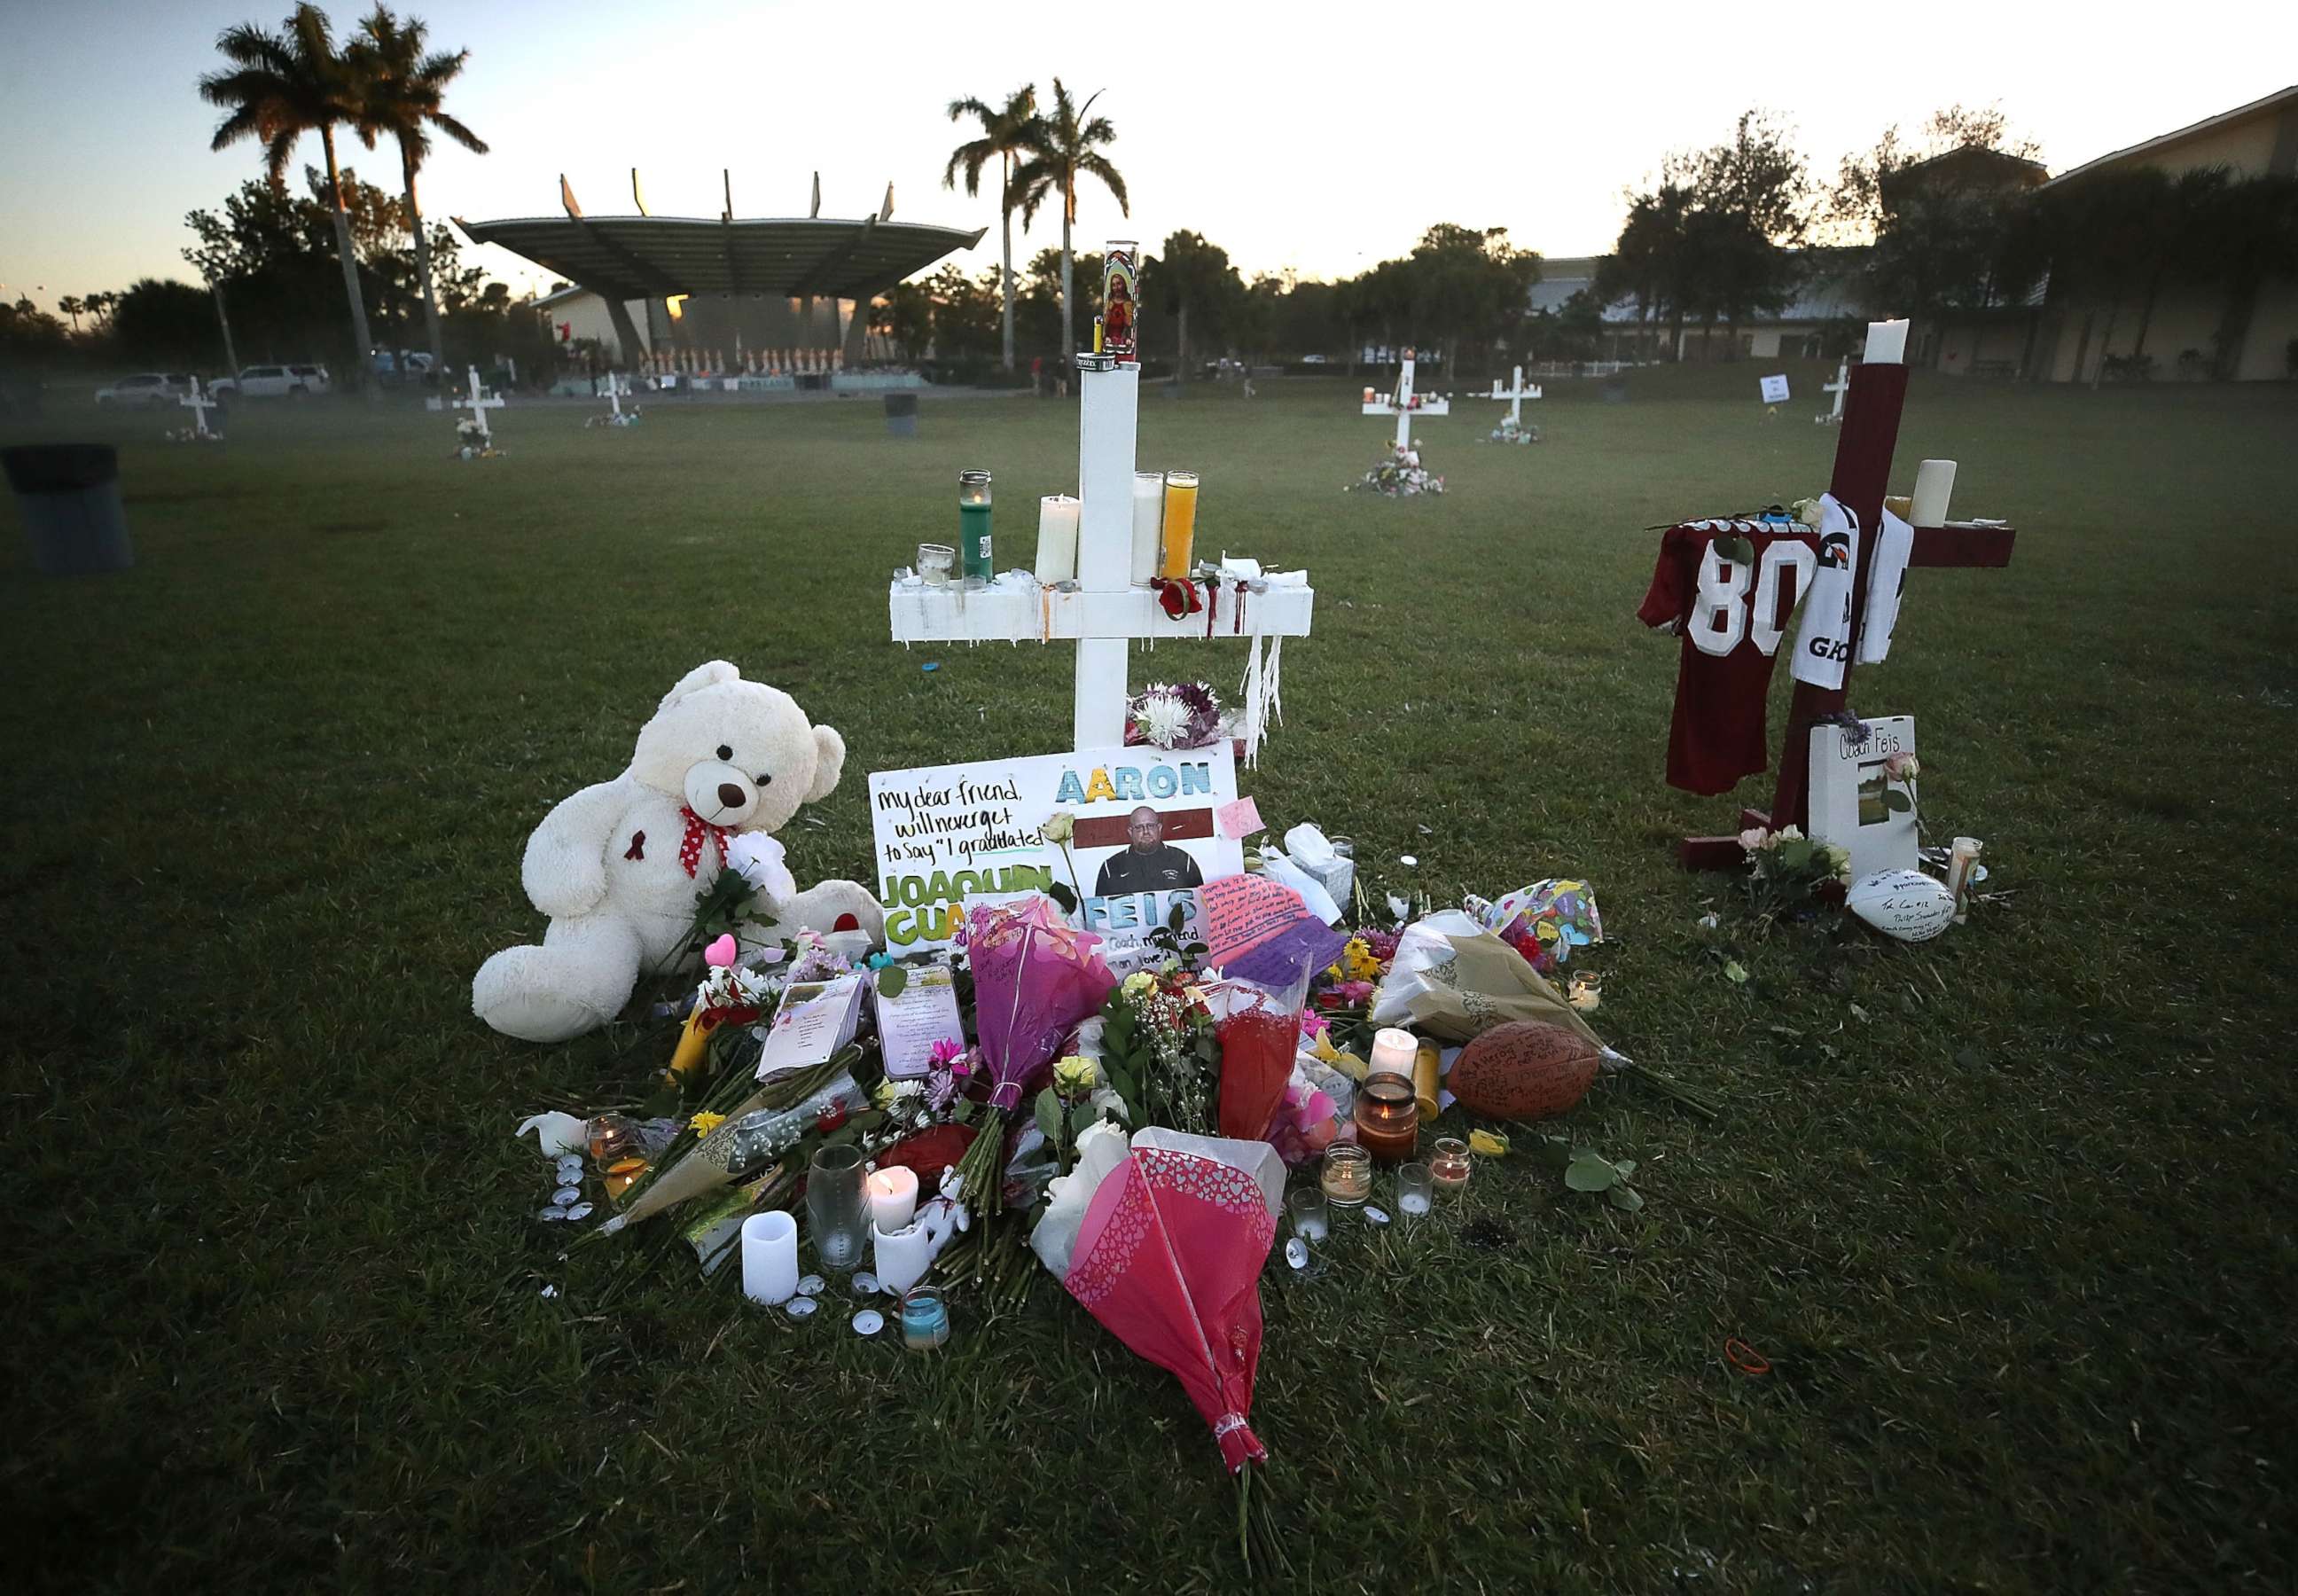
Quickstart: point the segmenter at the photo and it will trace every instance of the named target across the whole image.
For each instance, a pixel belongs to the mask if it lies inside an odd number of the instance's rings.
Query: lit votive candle
[[[1046,495],[1042,499],[1035,567],[1036,578],[1042,585],[1076,580],[1081,500],[1066,495]]]
[[[1372,1179],[1371,1156],[1364,1148],[1349,1143],[1337,1143],[1328,1147],[1323,1156],[1319,1184],[1327,1203],[1350,1208],[1362,1204],[1369,1195]]]
[[[1417,1162],[1403,1164],[1397,1172],[1399,1210],[1407,1216],[1426,1215],[1431,1210],[1433,1200],[1433,1178],[1430,1166]]]
[[[1567,992],[1567,1001],[1576,1011],[1590,1012],[1600,1006],[1601,976],[1591,971],[1580,971],[1572,975]]]
[[[1410,1079],[1418,1052],[1418,1041],[1409,1032],[1398,1028],[1385,1028],[1376,1032],[1368,1064],[1368,1075],[1391,1072]]]
[[[915,1172],[908,1168],[894,1166],[875,1171],[869,1177],[868,1193],[872,1221],[880,1229],[891,1233],[909,1226],[914,1215],[919,1185]]]
[[[1465,1141],[1456,1137],[1440,1137],[1435,1141],[1430,1162],[1431,1178],[1438,1191],[1457,1195],[1468,1183],[1472,1167],[1469,1150]]]
[[[1328,1235],[1326,1195],[1320,1185],[1296,1188],[1288,1195],[1287,1204],[1294,1233],[1305,1242],[1322,1243]]]

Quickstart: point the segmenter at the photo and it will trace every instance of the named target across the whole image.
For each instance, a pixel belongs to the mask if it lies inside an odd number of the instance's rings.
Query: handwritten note
[[[1264,829],[1264,823],[1259,814],[1255,799],[1247,795],[1216,809],[1216,822],[1219,834],[1224,838],[1243,839]]]
[[[1278,882],[1250,874],[1209,881],[1200,891],[1210,961],[1228,975],[1282,985],[1331,963],[1346,942],[1346,938],[1310,913],[1300,894]]]

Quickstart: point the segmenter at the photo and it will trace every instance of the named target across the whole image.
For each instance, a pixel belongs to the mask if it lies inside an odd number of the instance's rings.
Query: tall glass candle
[[[1057,494],[1044,496],[1041,504],[1035,574],[1041,585],[1075,580],[1077,574],[1080,501],[1073,497]]]
[[[1199,484],[1198,474],[1191,471],[1170,471],[1165,474],[1162,520],[1162,576],[1172,581],[1187,577],[1192,567],[1194,524]]]
[[[967,586],[986,585],[993,574],[991,474],[986,470],[974,469],[960,472],[959,505],[961,524],[959,545],[963,575]]]
[[[1135,584],[1147,584],[1157,575],[1164,503],[1164,480],[1161,472],[1136,472],[1131,503],[1133,510],[1130,581]]]
[[[861,1154],[857,1147],[847,1144],[820,1147],[814,1155],[808,1172],[806,1196],[810,1228],[818,1257],[826,1269],[851,1269],[859,1260],[868,1228]]]
[[[1136,359],[1137,291],[1137,242],[1126,240],[1108,240],[1104,252],[1102,338],[1096,349],[1123,361]]]

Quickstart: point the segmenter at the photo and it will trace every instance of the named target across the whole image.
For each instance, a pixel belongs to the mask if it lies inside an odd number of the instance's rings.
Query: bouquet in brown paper
[[[1463,913],[1450,910],[1419,921],[1403,934],[1390,971],[1375,995],[1368,1020],[1375,1026],[1394,1026],[1462,1044],[1496,1025],[1511,1021],[1536,1020],[1565,1027],[1601,1050],[1604,1045],[1565,996],[1533,968],[1519,953]]]

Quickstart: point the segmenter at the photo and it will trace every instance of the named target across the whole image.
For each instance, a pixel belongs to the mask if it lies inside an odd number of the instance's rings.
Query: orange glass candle
[[[1167,579],[1177,580],[1187,577],[1193,564],[1194,523],[1199,485],[1198,474],[1187,471],[1170,471],[1166,474],[1162,520],[1163,553],[1160,574]]]
[[[1369,1077],[1357,1093],[1354,1114],[1358,1143],[1379,1163],[1393,1164],[1411,1157],[1418,1145],[1418,1107],[1409,1077],[1385,1073]]]

